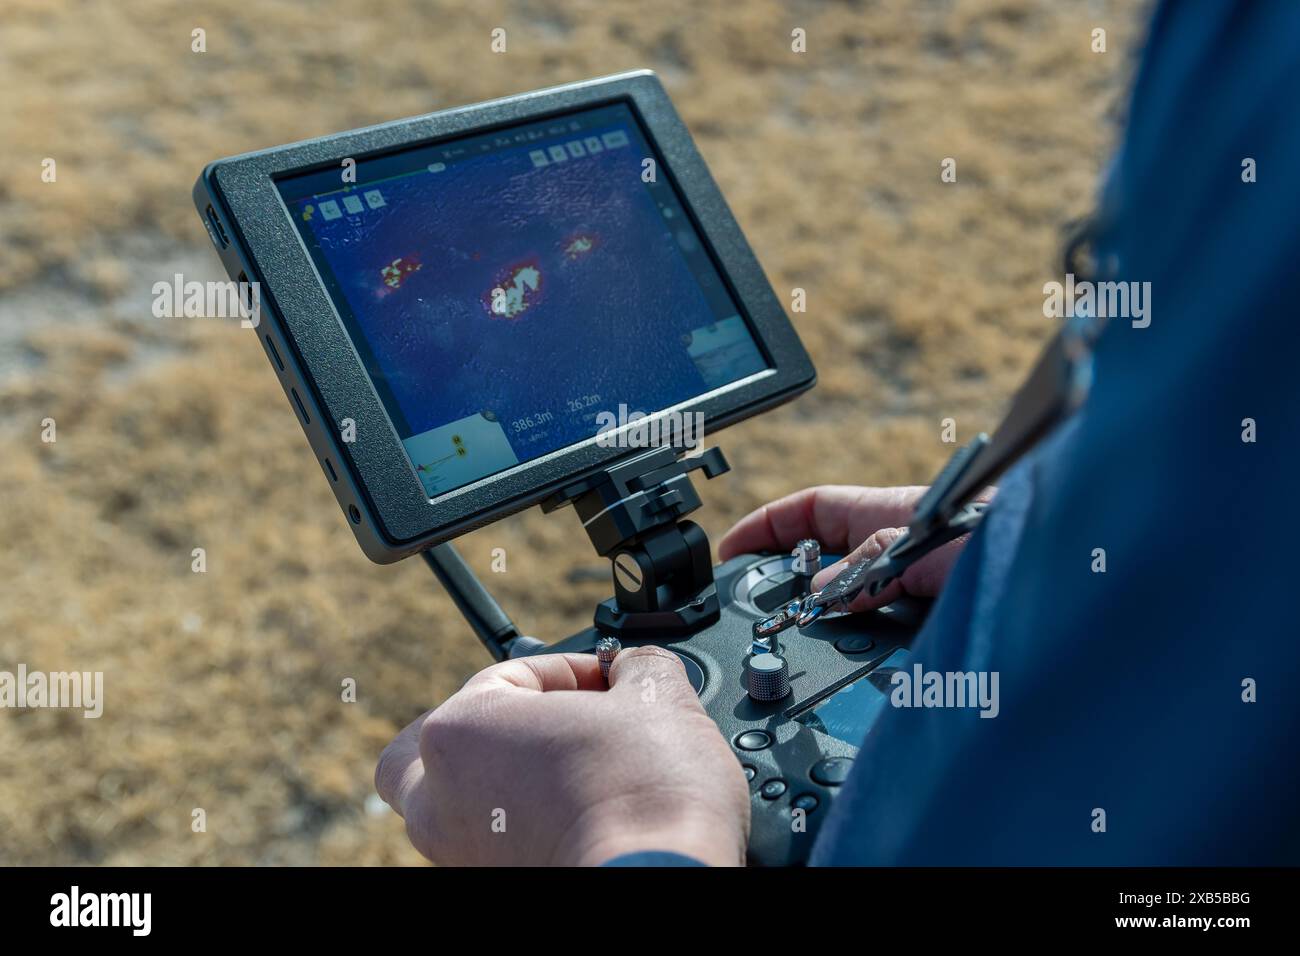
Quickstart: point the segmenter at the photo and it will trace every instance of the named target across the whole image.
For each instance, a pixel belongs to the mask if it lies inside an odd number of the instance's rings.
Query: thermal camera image
[[[596,237],[590,235],[582,234],[571,238],[565,245],[565,257],[572,261],[588,254],[594,249],[598,241]]]
[[[431,495],[596,435],[598,409],[626,405],[649,414],[761,371],[767,364],[670,183],[644,173],[652,151],[626,105],[588,110],[562,122],[521,125],[506,136],[458,141],[417,153],[371,178],[364,162],[357,185],[287,199],[291,207],[313,205],[319,214],[295,220],[324,274],[336,284],[335,299],[401,434],[418,475]],[[453,448],[451,432],[474,440]]]
[[[484,293],[483,300],[489,316],[510,319],[518,318],[528,309],[539,302],[541,298],[542,275],[540,265],[533,259],[508,268],[505,277]]]
[[[400,288],[407,277],[412,273],[419,271],[421,267],[418,255],[413,254],[395,259],[379,271],[385,288],[376,290],[378,294],[384,294],[388,289],[395,290]]]

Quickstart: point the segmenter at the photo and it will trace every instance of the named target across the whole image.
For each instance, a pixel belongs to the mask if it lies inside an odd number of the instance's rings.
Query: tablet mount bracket
[[[680,449],[659,447],[605,468],[566,485],[541,503],[546,514],[572,503],[597,553],[611,560],[615,596],[597,606],[593,623],[599,630],[618,636],[682,635],[709,626],[720,618],[720,606],[715,587],[709,542],[704,530],[684,517],[702,505],[689,473],[700,469],[708,480],[731,470],[721,450],[715,446],[697,455],[679,457]]]

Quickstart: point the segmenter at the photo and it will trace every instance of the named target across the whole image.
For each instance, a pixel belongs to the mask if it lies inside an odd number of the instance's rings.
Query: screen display
[[[859,746],[887,704],[893,688],[891,683],[894,673],[905,667],[909,654],[905,649],[898,649],[867,674],[837,691],[809,710],[795,716],[796,721],[854,746]]]
[[[277,186],[430,498],[593,436],[611,427],[682,403],[770,367],[631,108],[622,103],[580,111],[279,180]]]

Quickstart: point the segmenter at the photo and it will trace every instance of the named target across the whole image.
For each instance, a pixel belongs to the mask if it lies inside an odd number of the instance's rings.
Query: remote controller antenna
[[[521,636],[515,625],[450,543],[442,543],[423,552],[424,558],[463,616],[496,662],[508,659],[512,647],[517,641],[536,642],[536,639]]]

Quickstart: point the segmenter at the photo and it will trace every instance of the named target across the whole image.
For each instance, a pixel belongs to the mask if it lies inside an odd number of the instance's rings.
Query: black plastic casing
[[[743,767],[750,769],[751,830],[747,853],[751,865],[784,866],[805,864],[841,787],[816,780],[815,767],[828,758],[856,758],[860,747],[815,729],[795,719],[844,685],[868,679],[895,651],[909,647],[929,608],[929,602],[906,597],[882,610],[824,618],[806,629],[790,629],[780,636],[781,652],[789,664],[789,696],[779,701],[761,704],[749,698],[747,676],[753,624],[768,615],[746,600],[764,566],[788,578],[792,570],[790,556],[741,555],[714,569],[722,616],[716,624],[690,634],[640,639],[623,637],[624,649],[652,642],[691,660],[705,676],[698,697]],[[534,650],[538,653],[592,652],[603,631],[591,628],[555,644]],[[743,734],[759,730],[771,736],[772,746],[749,751],[738,745]],[[815,799],[816,806],[797,821],[793,814],[800,797]],[[784,789],[775,797],[764,794],[764,785],[778,780]],[[856,639],[856,645],[843,645],[844,639]],[[840,556],[826,554],[828,564]]]
[[[795,397],[815,383],[814,367],[690,136],[654,73],[639,71],[524,94],[219,160],[207,166],[196,184],[193,199],[230,277],[259,282],[261,318],[257,331],[364,553],[377,563],[393,562],[540,502],[563,485],[643,450],[603,447],[591,438],[430,499],[416,476],[393,425],[277,190],[276,179],[327,168],[336,169],[349,156],[361,165],[379,155],[617,102],[629,103],[659,156],[660,173],[669,177],[771,367],[689,402],[656,412],[703,413],[705,430],[719,429]],[[355,422],[356,441],[343,442],[340,429],[345,418]]]

